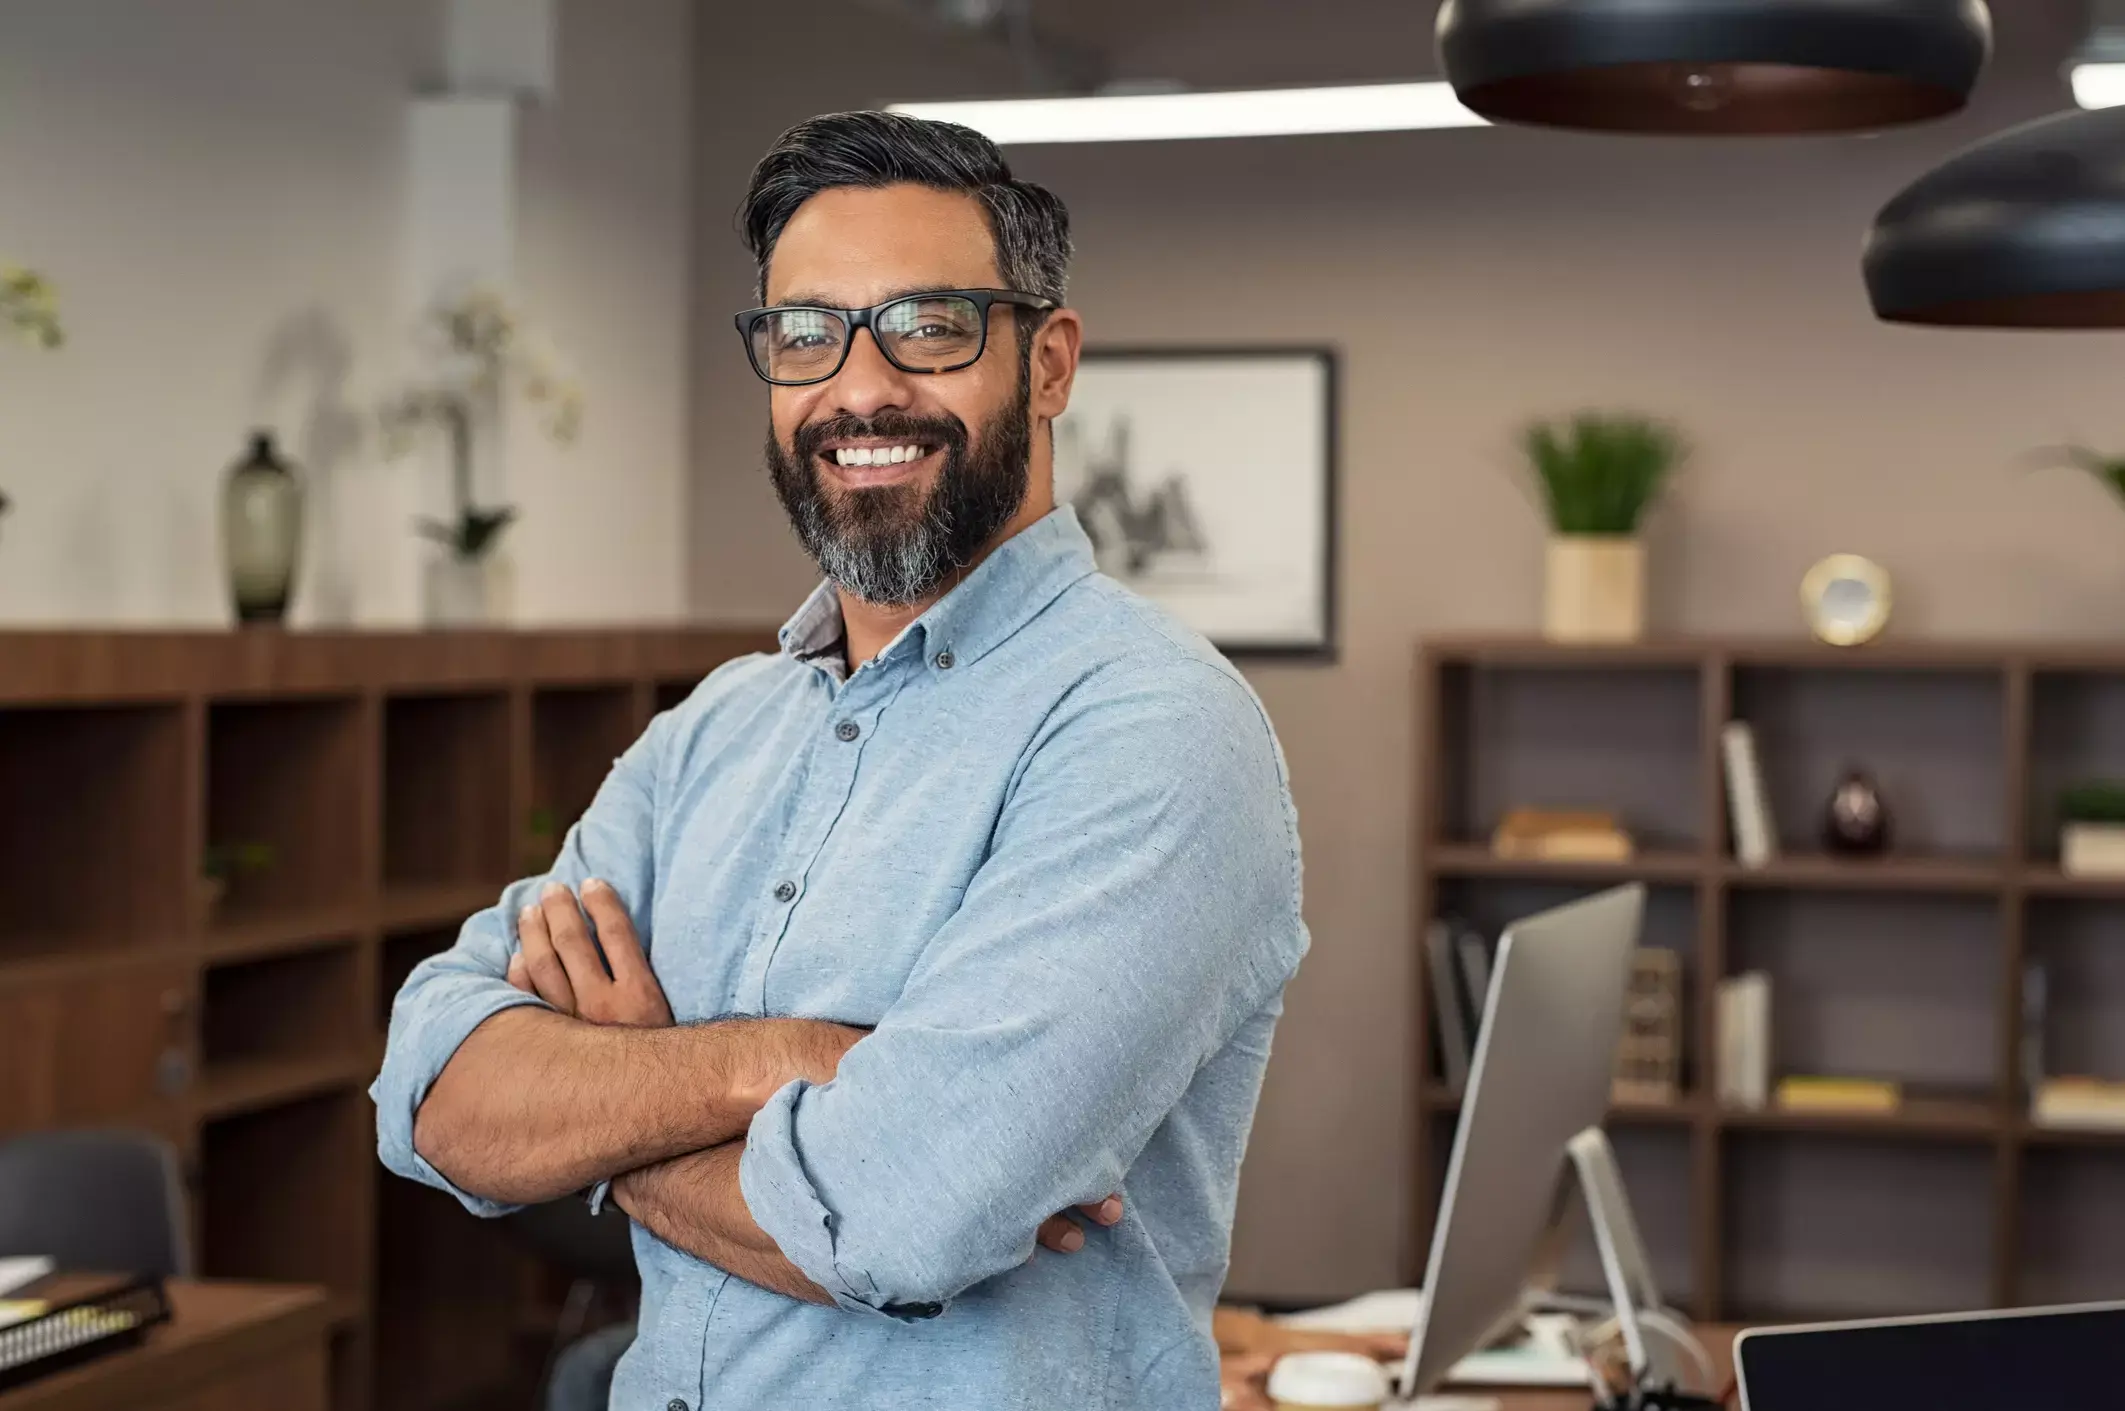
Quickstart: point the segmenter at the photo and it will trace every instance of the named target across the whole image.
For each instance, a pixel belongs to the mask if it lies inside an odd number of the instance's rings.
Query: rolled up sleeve
[[[649,926],[655,879],[654,856],[655,790],[659,753],[669,717],[661,716],[615,763],[585,815],[569,831],[550,871],[509,884],[496,905],[469,918],[453,947],[418,964],[394,999],[381,1069],[368,1091],[377,1109],[378,1156],[396,1174],[449,1192],[477,1216],[498,1216],[519,1208],[457,1188],[419,1153],[413,1142],[415,1117],[435,1081],[471,1032],[500,1011],[544,1002],[507,983],[507,967],[517,947],[515,916],[552,880],[576,890],[592,876],[610,883],[619,894],[645,947],[653,945]]]
[[[1253,1013],[1275,1001],[1307,946],[1300,914],[1297,839],[1280,752],[1251,691],[1209,664],[1190,662],[1110,683],[1093,681],[1065,700],[1032,746],[961,908],[930,943],[899,999],[824,1085],[790,1083],[753,1120],[740,1170],[740,1188],[753,1217],[797,1267],[850,1311],[908,1320],[937,1316],[962,1291],[1026,1262],[1043,1219],[1123,1189],[1128,1170],[1204,1065]]]

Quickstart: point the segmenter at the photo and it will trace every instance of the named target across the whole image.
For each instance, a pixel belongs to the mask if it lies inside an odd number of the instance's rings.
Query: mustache
[[[955,416],[919,417],[905,412],[887,411],[868,418],[844,413],[804,425],[793,435],[793,456],[802,464],[815,459],[826,441],[843,438],[877,438],[932,445],[953,452],[964,452],[969,440],[965,424]]]

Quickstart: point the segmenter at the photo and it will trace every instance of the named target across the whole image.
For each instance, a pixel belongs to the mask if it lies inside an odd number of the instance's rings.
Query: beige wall
[[[311,475],[312,536],[294,612],[299,623],[408,621],[415,611],[417,556],[397,478],[417,470],[381,465],[366,425],[411,337],[397,315],[408,99],[435,65],[440,0],[71,0],[6,6],[0,31],[0,255],[39,266],[60,286],[71,343],[58,357],[0,346],[0,485],[16,502],[0,529],[0,622],[214,624],[229,618],[215,523],[220,478],[254,424],[275,426]],[[525,120],[519,165],[520,271],[530,302],[583,372],[590,406],[583,444],[569,456],[527,456],[509,491],[527,515],[513,536],[527,620],[674,616],[684,603],[685,357],[690,328],[692,0],[566,0],[557,103]],[[576,547],[585,535],[604,546],[596,558]]]
[[[1294,986],[1246,1172],[1232,1288],[1265,1296],[1332,1296],[1395,1282],[1405,1211],[1413,736],[1412,649],[1421,634],[1447,629],[1531,630],[1539,607],[1541,527],[1515,480],[1508,439],[1522,417],[1591,405],[1636,407],[1679,417],[1702,450],[1656,530],[1657,619],[1662,630],[1798,631],[1797,580],[1821,553],[1848,548],[1880,557],[1897,577],[1897,632],[1938,636],[2116,632],[2125,627],[2125,510],[2068,473],[2018,470],[2025,449],[2080,435],[2125,447],[2118,335],[1970,334],[1889,329],[1870,320],[1858,276],[1859,241],[1876,206],[1956,144],[2068,101],[2055,73],[2070,6],[1996,5],[2003,50],[1975,115],[1927,129],[1872,138],[1693,144],[1496,130],[1336,139],[1026,151],[1014,160],[1067,197],[1081,233],[1075,292],[1095,341],[1330,342],[1344,350],[1343,657],[1335,667],[1251,669],[1290,753],[1301,811],[1314,953]],[[733,621],[780,617],[810,581],[758,469],[761,394],[741,365],[727,317],[749,294],[725,224],[748,163],[783,122],[832,101],[820,88],[723,90],[726,76],[762,61],[773,36],[716,23],[703,30],[703,231],[693,588],[697,611]],[[844,42],[874,76],[904,60],[911,82],[938,83],[917,39],[886,40],[866,16]]]

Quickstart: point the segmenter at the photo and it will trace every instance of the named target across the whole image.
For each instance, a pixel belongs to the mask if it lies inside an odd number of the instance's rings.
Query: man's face
[[[986,351],[966,369],[932,374],[903,372],[884,356],[869,329],[856,333],[840,372],[822,384],[772,387],[768,458],[775,486],[801,540],[829,577],[865,602],[901,606],[930,597],[1002,531],[1027,501],[1032,419],[1018,327],[1008,305],[990,311]],[[899,295],[931,290],[1004,288],[983,209],[972,196],[906,184],[882,189],[832,188],[809,199],[788,222],[771,258],[766,303],[863,309]]]

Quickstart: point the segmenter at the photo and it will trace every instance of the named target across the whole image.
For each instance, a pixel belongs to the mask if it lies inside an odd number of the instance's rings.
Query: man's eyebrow
[[[770,307],[807,306],[838,309],[848,307],[838,298],[814,291],[799,290],[787,293]],[[901,298],[960,290],[974,286],[939,283],[900,287],[874,302],[882,303]]]

